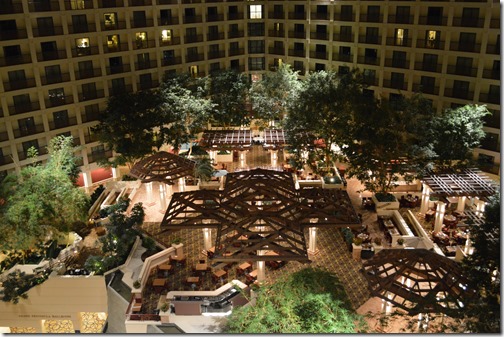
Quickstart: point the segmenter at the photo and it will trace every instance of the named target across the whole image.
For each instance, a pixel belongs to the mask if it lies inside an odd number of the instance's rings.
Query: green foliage
[[[148,250],[146,251],[155,251],[156,247],[156,244],[154,240],[150,237],[147,236],[142,239],[142,246]]]
[[[375,195],[376,199],[380,202],[393,202],[397,201],[397,199],[393,194],[389,193],[376,193]]]
[[[92,255],[87,258],[87,259],[84,264],[84,268],[89,271],[91,272],[95,272],[95,274],[100,275],[101,275],[106,271],[108,266],[105,265],[104,258],[103,256],[96,256]]]
[[[224,329],[224,333],[348,333],[363,332],[365,328],[363,319],[352,310],[347,296],[343,287],[334,274],[318,269],[306,268],[289,276],[283,277],[271,285],[259,287],[255,306],[251,306],[235,308],[230,316]]]
[[[73,147],[73,137],[69,136],[56,136],[49,141],[48,152],[50,156],[48,161],[47,166],[55,170],[63,170],[74,184],[77,182],[81,170],[78,164],[78,160],[82,159],[75,156],[74,152],[80,149],[80,147]]]
[[[350,228],[349,227],[345,227],[341,229],[341,231],[343,235],[343,237],[346,243],[349,245],[352,243],[354,236]]]
[[[200,179],[200,181],[205,182],[210,180],[213,174],[214,170],[210,160],[209,157],[204,157],[199,160],[196,163],[194,170],[194,177]]]
[[[93,192],[90,197],[90,205],[93,205],[99,197],[101,194],[105,189],[104,185],[100,184]]]
[[[0,292],[1,296],[3,294],[2,301],[7,302],[11,302],[14,304],[18,304],[20,299],[27,299],[28,295],[25,293],[34,286],[43,283],[47,279],[49,275],[49,271],[45,271],[34,274],[27,274],[19,270],[15,270],[7,275],[6,279],[2,283],[3,288]]]
[[[134,181],[138,180],[137,178],[127,175],[123,175],[121,179],[121,181]]]

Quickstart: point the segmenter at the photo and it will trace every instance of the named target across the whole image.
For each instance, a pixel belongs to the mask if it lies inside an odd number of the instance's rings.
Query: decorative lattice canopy
[[[371,294],[381,298],[404,310],[410,315],[422,313],[442,313],[455,317],[464,304],[464,299],[473,294],[467,287],[467,282],[460,267],[455,261],[425,249],[387,249],[381,251],[365,262],[363,267]]]
[[[130,175],[139,179],[143,182],[146,183],[155,181],[162,182],[173,185],[175,180],[188,176],[193,176],[194,174],[195,162],[177,155],[169,153],[164,151],[160,151],[140,161],[131,168]]]
[[[283,147],[286,143],[285,137],[283,129],[265,129],[264,132],[264,142],[263,146],[268,148],[271,147],[275,148],[279,147]]]
[[[273,170],[255,169],[227,174],[225,187],[222,191],[204,190],[190,192],[174,193],[161,225],[162,231],[185,228],[217,228],[217,234],[214,259],[220,261],[260,260],[287,260],[308,261],[304,231],[304,227],[326,226],[330,224],[344,226],[360,225],[360,221],[355,211],[349,213],[346,207],[351,204],[345,191],[296,191],[292,174]],[[256,256],[257,251],[276,251],[280,256]],[[340,205],[344,205],[345,209],[340,211]]]
[[[252,144],[252,134],[250,130],[208,130],[203,133],[201,141],[201,145],[205,147],[219,149],[230,149],[248,147]]]
[[[428,185],[431,190],[431,195],[441,197],[450,197],[467,196],[484,198],[496,194],[497,188],[490,178],[483,174],[480,170],[472,168],[473,169],[465,169],[459,172],[440,172],[431,174],[423,179],[425,184]]]

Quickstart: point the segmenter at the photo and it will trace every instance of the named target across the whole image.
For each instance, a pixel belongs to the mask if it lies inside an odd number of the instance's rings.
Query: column
[[[420,209],[420,213],[425,214],[428,210],[429,201],[430,195],[430,190],[428,186],[425,184],[421,184],[423,185],[422,194],[421,205]]]
[[[260,284],[261,283],[265,280],[265,261],[257,261],[257,280]],[[262,250],[258,250],[257,253],[258,257],[260,255],[265,255],[266,251]]]
[[[316,239],[317,231],[317,227],[310,227],[309,230],[309,242],[308,253],[312,255],[315,255],[319,253],[319,251],[316,246]],[[314,221],[310,220],[311,223],[314,223],[312,222]]]
[[[159,184],[159,189],[160,207],[161,211],[165,211],[166,209],[166,191],[165,184],[161,182]]]
[[[445,211],[445,207],[446,207],[445,203],[441,201],[437,201],[437,207],[435,217],[434,229],[434,233],[440,232],[442,228]]]
[[[485,202],[476,197],[475,199],[476,209],[476,215],[480,216],[481,218],[484,214],[485,208]]]
[[[458,197],[457,211],[463,212],[465,208],[466,197],[464,196],[460,196],[462,197]]]
[[[184,192],[185,190],[185,180],[182,176],[182,178],[179,178],[178,187],[179,185],[179,192]]]
[[[278,150],[272,150],[270,156],[271,154],[271,166],[274,167],[278,166]]]
[[[244,168],[246,165],[246,151],[239,151],[239,158],[240,164],[240,168]]]
[[[112,177],[114,181],[117,181],[120,174],[120,172],[119,168],[116,168],[112,167]]]
[[[215,164],[216,157],[216,153],[218,152],[214,150],[210,150],[209,153],[210,160],[214,162]]]
[[[212,240],[211,229],[209,228],[203,228],[204,244],[204,248],[205,250],[209,250],[212,246]],[[202,221],[205,222],[205,220]]]
[[[85,171],[87,172],[82,172],[83,176],[84,188],[85,186],[86,190],[92,185],[92,181],[91,172],[89,171]]]

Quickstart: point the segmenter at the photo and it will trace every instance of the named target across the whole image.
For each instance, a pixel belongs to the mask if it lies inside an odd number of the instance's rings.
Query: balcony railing
[[[129,64],[125,64],[123,65],[119,65],[106,67],[107,75],[122,73],[129,72],[131,71],[131,67]]]
[[[113,87],[109,87],[109,94],[112,95],[118,95],[124,93],[131,93],[133,90],[133,86],[130,84],[126,84],[128,85]]]
[[[135,65],[135,69],[138,70],[149,69],[158,67],[157,66],[157,61],[155,60],[148,60],[150,61],[140,62],[136,62]]]
[[[2,4],[2,6],[0,6],[0,14],[14,14],[23,13],[23,9],[22,4],[21,2],[17,2],[13,3],[9,3],[11,4],[5,3],[7,4]]]
[[[131,27],[134,28],[152,27],[153,27],[154,23],[154,20],[152,19],[147,19],[143,20],[139,20],[135,21],[133,20],[131,23]]]
[[[289,49],[288,54],[289,56],[298,57],[305,57],[306,53],[304,50],[297,50]]]
[[[271,37],[283,37],[285,36],[285,32],[282,28],[282,30],[269,30],[268,32],[268,36]]]
[[[310,15],[311,20],[329,20],[329,13],[325,13],[311,12]]]
[[[269,54],[278,55],[284,55],[285,53],[285,48],[282,48],[270,47],[268,51],[269,51]]]
[[[63,27],[61,26],[55,26],[53,27],[45,27],[33,28],[32,30],[34,38],[35,37],[52,36],[59,35],[63,35]]]
[[[337,54],[333,53],[333,60],[337,61],[346,62],[352,62],[353,58],[353,55],[343,54]]]
[[[490,28],[496,28],[496,29],[500,28],[500,23],[501,25],[500,19],[491,19],[490,22]]]
[[[195,15],[193,16],[183,16],[183,22],[184,24],[195,23],[201,23],[203,22],[202,17],[201,15]]]
[[[306,38],[306,32],[301,32],[289,31],[289,35],[288,33],[289,38],[293,38],[304,39]]]
[[[310,58],[320,59],[327,60],[328,58],[328,52],[324,52],[310,51]]]
[[[62,73],[58,75],[48,76],[41,76],[41,79],[42,85],[46,85],[51,84],[66,82],[70,81],[70,74],[68,73]]]
[[[353,42],[354,38],[354,35],[352,34],[344,34],[337,33],[333,34],[333,39],[334,41],[349,42]]]
[[[310,38],[312,39],[323,40],[329,40],[329,34],[327,33],[315,32],[311,32],[310,34]]]
[[[391,37],[387,37],[386,40],[386,44],[390,46],[398,46],[411,47],[412,39],[400,39]]]
[[[38,153],[39,156],[44,155],[48,153],[47,148],[46,146],[41,146],[36,149]],[[28,158],[27,152],[23,151],[19,151],[18,154],[19,161],[20,160],[24,160]]]
[[[378,84],[378,78],[374,77],[364,77],[363,79],[364,83],[370,86],[377,86]]]
[[[455,51],[459,51],[470,52],[479,53],[481,48],[481,44],[472,43],[466,42],[459,42],[455,41],[450,43],[450,50]]]
[[[83,92],[78,94],[79,100],[79,102],[87,101],[101,98],[105,97],[104,90],[94,90],[96,91],[91,91]]]
[[[55,60],[62,59],[66,59],[67,55],[65,50],[54,50],[56,51],[51,51],[41,52],[37,53],[37,59],[39,62]]]
[[[209,14],[208,16],[207,14],[206,21],[209,22],[224,21],[224,15],[222,14]]]
[[[34,78],[26,78],[28,79],[14,81],[10,81],[4,82],[4,87],[5,91],[9,91],[23,89],[28,88],[35,87],[36,83]]]
[[[482,28],[484,25],[484,19],[478,18],[470,18],[458,17],[454,17],[453,20],[453,26],[460,27],[475,27]]]
[[[27,38],[27,33],[26,29],[19,29],[15,30],[0,30],[0,40],[6,41],[5,40],[23,39]]]
[[[489,44],[487,46],[486,53],[488,54],[492,54],[499,55],[500,53],[500,47],[496,46],[498,45],[493,45]]]
[[[420,16],[419,19],[419,24],[423,25],[442,26],[446,26],[448,21],[448,18],[443,16],[443,17],[424,16]]]
[[[406,90],[407,88],[407,82],[394,81],[387,79],[386,78],[383,82],[383,86],[389,88],[401,90]]]
[[[27,103],[18,104],[11,106],[8,107],[9,113],[9,115],[14,115],[32,111],[39,110],[40,106],[39,102],[25,102]]]
[[[80,47],[72,48],[72,56],[75,57],[93,55],[98,55],[99,53],[99,51],[98,46],[91,46],[87,47]]]
[[[178,17],[174,16],[170,17],[158,17],[158,24],[162,26],[163,25],[177,25],[179,24],[179,20]]]
[[[178,0],[157,0],[157,4],[160,5],[167,5],[176,4],[174,5],[178,4]]]
[[[11,155],[2,155],[4,156],[0,156],[0,165],[5,165],[13,163],[13,160]]]
[[[177,65],[182,63],[182,58],[179,56],[178,56],[171,58],[167,59],[163,59],[162,62],[162,66],[168,66]]]
[[[186,62],[190,62],[203,61],[204,59],[204,55],[203,53],[199,53],[197,54],[187,54],[186,57]]]
[[[44,129],[43,124],[37,124],[39,125],[34,125],[30,127],[27,127],[19,129],[14,130],[14,137],[17,138],[28,136],[44,132]]]
[[[243,20],[244,18],[244,14],[242,13],[228,13],[227,17],[228,19],[228,21],[237,20]]]
[[[228,38],[230,39],[235,38],[239,38],[244,37],[244,31],[232,31],[228,32]]]
[[[71,117],[64,121],[59,121],[57,122],[53,121],[49,121],[49,126],[51,131],[52,130],[59,129],[71,126],[77,125],[77,121],[76,117]]]
[[[479,99],[482,103],[483,102],[500,105],[500,95],[495,94],[481,93],[479,97]]]
[[[304,12],[289,12],[288,14],[288,18],[291,20],[306,20],[306,13]]]
[[[75,76],[76,80],[78,80],[96,77],[101,76],[102,74],[101,68],[92,68],[94,69],[79,70],[75,72]]]
[[[375,23],[381,22],[379,23],[383,22],[383,15],[375,15],[361,14],[360,17],[360,21],[363,22],[377,22]]]
[[[139,82],[137,83],[137,87],[141,90],[145,90],[155,88],[159,86],[159,81],[157,80],[150,80],[152,81]]]
[[[168,40],[166,39],[160,38],[160,46],[178,45],[179,45],[181,40],[180,37],[170,37],[172,38]]]
[[[120,8],[124,7],[124,1],[122,0],[98,0],[98,6],[101,8]]]
[[[31,55],[29,54],[23,54],[23,55],[7,57],[3,56],[5,57],[0,58],[0,67],[15,65],[31,63],[32,62]]]
[[[498,139],[493,139],[485,138],[480,141],[480,148],[491,151],[496,152],[500,152],[500,146]]]
[[[152,6],[152,0],[129,0],[129,5],[132,6]]]
[[[135,41],[133,44],[133,46],[135,50],[149,48],[154,48],[156,44],[155,45],[155,40],[149,40],[145,41]]]
[[[68,28],[70,34],[86,33],[91,32],[96,32],[96,24],[94,23],[86,23],[88,24],[79,25],[73,26],[75,25],[69,25]]]
[[[365,64],[375,65],[379,65],[380,61],[381,60],[377,57],[361,56],[359,56],[358,59],[358,63]]]
[[[408,16],[396,15],[389,15],[388,18],[388,23],[405,24],[413,24],[414,17],[412,15]]]
[[[98,120],[100,115],[99,111],[85,111],[81,112],[81,118],[83,123],[85,123]]]
[[[129,50],[128,43],[118,43],[120,44],[113,45],[109,45],[107,44],[103,46],[104,48],[104,52],[107,53],[111,53],[123,51],[127,51]]]
[[[93,1],[91,0],[79,0],[77,1],[73,0],[69,0],[71,1],[65,0],[67,1],[64,1],[66,10],[73,10],[88,9],[92,9],[93,7]]]
[[[84,137],[85,143],[87,144],[98,141],[98,138],[96,134],[85,134]]]
[[[448,74],[451,74],[465,76],[476,77],[477,72],[477,68],[469,67],[465,67],[459,66],[461,67],[453,66],[448,66],[447,71]]]
[[[285,17],[285,16],[284,12],[276,12],[272,11],[274,12],[269,12],[268,14],[268,18],[271,19],[284,19]]]
[[[94,162],[112,157],[112,151],[110,150],[106,150],[108,151],[93,152],[87,156],[88,158],[89,163],[93,163]]]
[[[192,43],[203,42],[203,36],[202,34],[199,34],[195,35],[186,35],[185,38],[185,43]]]
[[[500,71],[498,70],[494,70],[484,69],[483,72],[483,78],[499,80],[500,78]]]
[[[415,92],[419,92],[427,94],[438,95],[439,93],[439,87],[437,86],[425,86],[421,84],[413,84],[413,91]]]
[[[419,62],[415,62],[415,70],[427,71],[432,72],[436,72],[440,73],[442,65],[437,63],[429,63]]]
[[[351,14],[351,15],[339,13],[334,13],[334,21],[339,21],[354,22],[355,20],[355,14]]]
[[[381,42],[381,36],[373,35],[359,35],[359,40],[358,38],[359,43],[374,44],[380,44]]]
[[[122,29],[126,29],[126,21],[116,21],[115,24],[106,24],[102,22],[101,25],[101,30],[104,31],[108,31]]]
[[[28,3],[30,13],[31,12],[39,12],[54,11],[58,11],[60,10],[59,1],[55,0],[51,0],[49,1],[32,1]]]
[[[208,33],[207,36],[207,41],[210,41],[221,40],[225,39],[225,34],[222,32],[218,32],[220,33]]]
[[[441,49],[440,50],[444,49],[445,41],[439,40],[435,40],[437,41],[430,40],[418,39],[416,44],[417,48],[437,49]]]
[[[457,98],[461,99],[472,100],[474,95],[474,92],[468,91],[464,91],[459,89],[453,88],[445,88],[445,96],[450,97]]]
[[[389,58],[385,59],[385,66],[387,67],[400,68],[405,69],[409,68],[410,61],[405,59],[398,59]]]
[[[244,48],[239,48],[235,49],[229,49],[228,51],[228,55],[231,56],[243,55],[244,53]]]
[[[5,130],[4,132],[0,132],[0,142],[6,141],[9,140],[8,134]]]
[[[67,96],[65,96],[61,98],[57,99],[56,98],[52,99],[46,99],[45,102],[46,108],[48,108],[65,105],[68,104],[72,104],[74,101],[73,96],[71,95]]]

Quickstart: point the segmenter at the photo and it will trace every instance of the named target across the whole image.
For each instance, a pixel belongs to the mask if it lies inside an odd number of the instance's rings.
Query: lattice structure
[[[344,226],[361,224],[355,211],[349,212],[346,207],[351,205],[348,195],[343,191],[296,191],[292,174],[284,172],[260,169],[236,172],[227,175],[224,190],[220,191],[203,190],[191,192],[175,193],[161,224],[162,230],[168,230],[186,228],[200,228],[217,227],[214,261],[271,260],[287,260],[308,261],[304,231],[304,227],[326,226],[330,224]],[[257,256],[257,251],[275,251],[279,256]],[[311,218],[320,218],[320,222],[312,223]]]
[[[193,176],[194,174],[195,162],[177,155],[169,153],[164,151],[160,151],[151,156],[142,160],[133,166],[130,172],[130,175],[139,179],[144,183],[152,182],[155,181],[162,182],[173,185],[175,180],[188,176]]]
[[[203,133],[201,145],[210,148],[220,149],[223,148],[227,149],[232,148],[249,147],[252,143],[252,134],[250,130],[221,130],[217,131],[213,130],[208,130]]]
[[[286,143],[285,137],[283,129],[265,129],[264,132],[264,142],[263,146],[266,148],[274,148],[283,147]]]
[[[389,249],[381,251],[369,260],[365,261],[363,266],[371,295],[379,297],[406,311],[410,315],[422,313],[444,313],[450,316],[456,316],[459,310],[463,306],[464,299],[473,294],[471,290],[467,289],[467,282],[459,265],[450,259],[425,249]]]
[[[471,196],[472,197],[487,197],[496,193],[497,188],[490,178],[486,177],[479,169],[465,169],[460,172],[449,172],[435,173],[423,179],[432,191],[430,195],[444,197]]]

